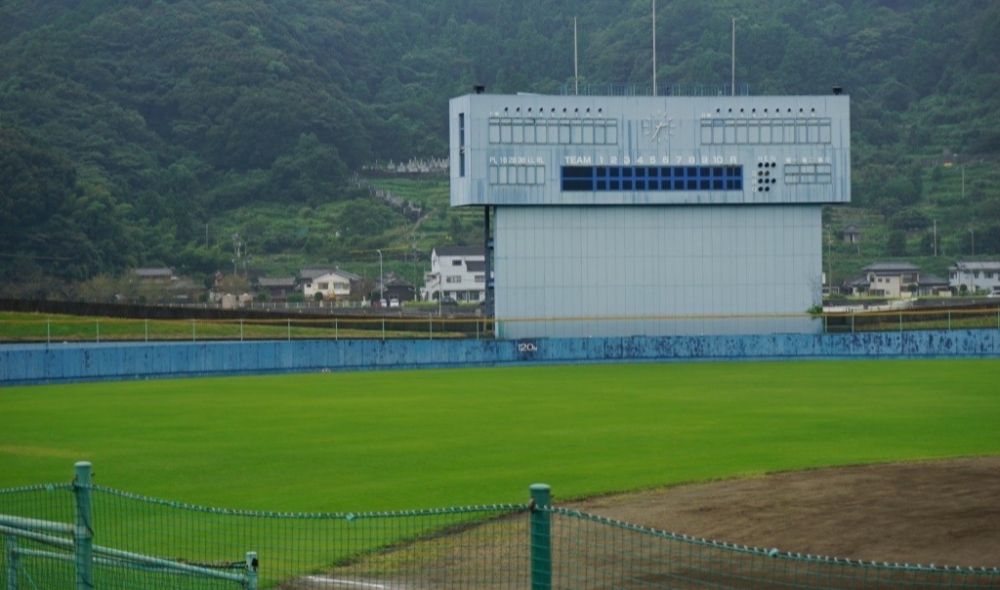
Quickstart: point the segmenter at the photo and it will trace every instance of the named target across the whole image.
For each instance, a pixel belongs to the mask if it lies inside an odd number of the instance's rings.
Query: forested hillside
[[[69,283],[138,266],[171,265],[193,275],[232,265],[234,232],[262,259],[304,252],[314,260],[348,262],[353,252],[415,243],[419,237],[399,229],[414,223],[349,179],[364,166],[381,162],[446,156],[447,100],[483,83],[489,92],[556,92],[573,77],[573,18],[578,17],[582,82],[648,84],[652,77],[650,0],[220,0],[5,0],[0,6],[0,291],[27,296],[70,297]],[[975,239],[978,252],[1000,252],[1000,180],[995,157],[1000,148],[1000,4],[991,0],[658,0],[658,81],[683,84],[729,82],[731,19],[737,18],[737,82],[749,84],[752,94],[825,93],[838,84],[852,96],[854,175],[852,208],[829,214],[829,223],[876,215],[878,231],[903,232],[903,252],[924,246],[930,221],[939,221],[940,245],[958,254]],[[471,220],[436,207],[441,239],[466,240]],[[936,168],[947,149],[956,166],[969,165],[968,189],[959,194],[954,171]]]

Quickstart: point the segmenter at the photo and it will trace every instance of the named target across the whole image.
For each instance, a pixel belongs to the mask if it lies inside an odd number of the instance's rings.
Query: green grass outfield
[[[144,495],[218,507],[283,511],[366,511],[525,501],[529,483],[550,483],[556,500],[689,481],[819,466],[1000,453],[1000,360],[928,360],[894,361],[633,364],[340,373],[0,388],[0,488],[70,480],[74,460],[92,460],[96,483]]]

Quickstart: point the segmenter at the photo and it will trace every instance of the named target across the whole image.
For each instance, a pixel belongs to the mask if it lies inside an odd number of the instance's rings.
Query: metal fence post
[[[100,321],[96,319],[95,324],[96,328],[95,330],[95,334],[96,342],[99,343],[100,341]]]
[[[18,576],[19,556],[17,550],[17,537],[10,535],[6,537],[7,583],[7,590],[18,590]]]
[[[247,579],[246,590],[257,590],[258,584],[258,566],[259,564],[256,552],[251,551],[246,553]]]
[[[73,487],[76,505],[76,521],[74,533],[74,558],[76,582],[75,590],[90,590],[94,589],[93,580],[93,541],[91,491],[91,462],[80,461],[75,464],[75,476]]]
[[[550,590],[552,583],[551,544],[551,520],[549,512],[541,509],[550,506],[550,486],[546,484],[532,484],[530,488],[532,510],[530,520],[531,584],[532,590]]]
[[[46,340],[47,344],[51,344],[51,319],[46,319],[47,325],[47,336]]]

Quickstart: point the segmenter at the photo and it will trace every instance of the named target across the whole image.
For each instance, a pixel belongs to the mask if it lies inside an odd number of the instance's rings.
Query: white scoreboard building
[[[493,271],[492,293],[498,338],[721,334],[808,333],[821,331],[821,323],[805,313],[821,301],[822,205],[850,202],[850,104],[847,95],[750,97],[488,95],[477,93],[450,100],[451,205],[485,207],[487,259]]]

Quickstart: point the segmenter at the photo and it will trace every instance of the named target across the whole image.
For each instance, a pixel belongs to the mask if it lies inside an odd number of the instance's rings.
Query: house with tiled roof
[[[321,269],[312,268],[300,270],[299,285],[303,294],[308,301],[316,298],[316,293],[321,293],[323,298],[329,300],[348,299],[360,286],[361,278],[354,274],[336,269]]]
[[[174,273],[174,269],[167,267],[150,267],[146,268],[137,268],[133,271],[140,281],[162,283],[169,283],[173,281],[177,281],[178,277]]]
[[[862,268],[869,286],[867,291],[871,296],[896,298],[910,295],[915,292],[919,283],[919,267],[907,262],[877,262]]]
[[[849,224],[842,229],[841,234],[843,243],[857,244],[861,241],[861,232],[859,227],[853,224]]]
[[[949,281],[936,275],[927,273],[929,274],[920,274],[917,286],[917,294],[921,296],[930,296],[947,297],[953,295]]]
[[[256,289],[258,293],[266,293],[269,299],[273,301],[285,301],[288,296],[296,292],[297,282],[295,276],[286,276],[284,277],[259,277],[256,282]]]

